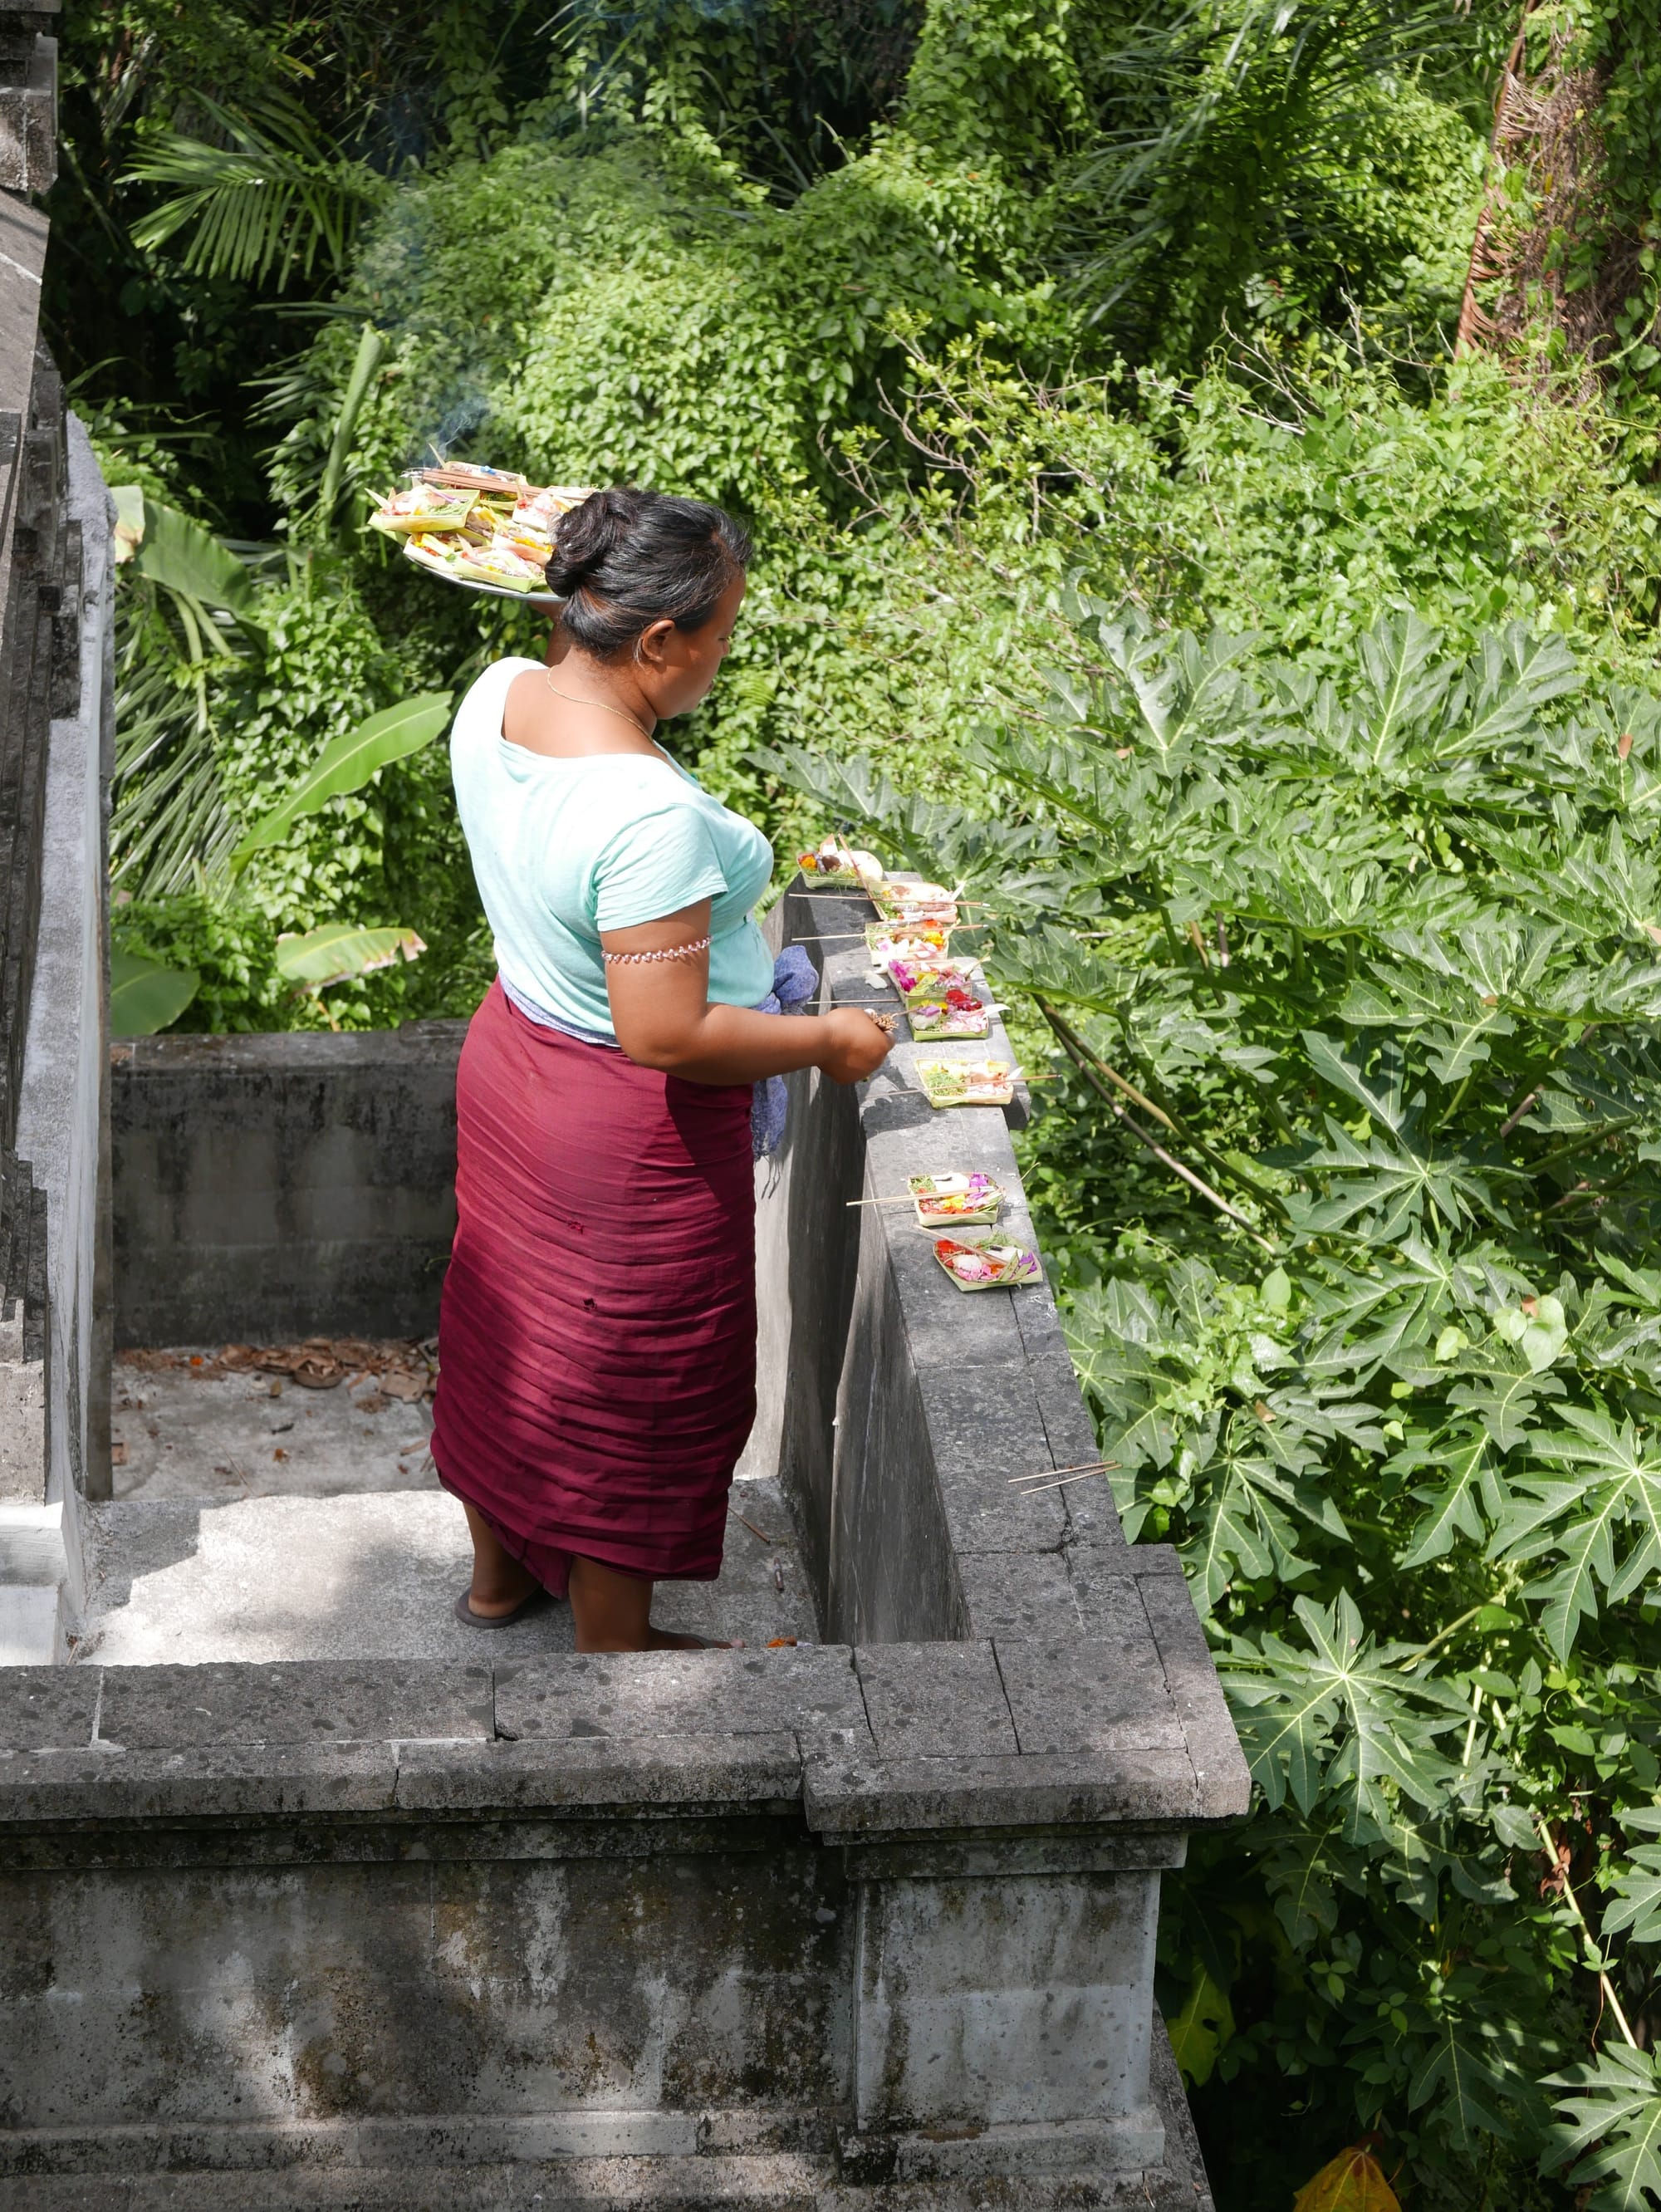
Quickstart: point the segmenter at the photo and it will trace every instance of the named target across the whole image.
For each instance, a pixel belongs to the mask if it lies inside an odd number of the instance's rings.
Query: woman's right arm
[[[613,1024],[621,1048],[636,1063],[709,1085],[737,1085],[814,1066],[840,1083],[854,1082],[874,1073],[891,1048],[891,1041],[870,1017],[857,1008],[839,1008],[816,1017],[781,1017],[709,1001],[707,950],[689,957],[658,960],[608,959],[605,968]],[[603,952],[626,955],[668,950],[696,943],[710,933],[710,901],[704,900],[660,920],[600,933]]]

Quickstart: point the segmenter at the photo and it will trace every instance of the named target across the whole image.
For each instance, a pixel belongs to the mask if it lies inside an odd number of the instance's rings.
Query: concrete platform
[[[470,1579],[470,1547],[460,1505],[439,1487],[429,1452],[430,1404],[393,1395],[408,1368],[386,1378],[360,1373],[328,1389],[220,1367],[211,1347],[119,1358],[112,1396],[115,1501],[89,1508],[88,1607],[75,1630],[73,1658],[110,1665],[303,1660],[506,1658],[575,1648],[569,1608],[553,1601],[504,1631],[470,1630],[453,1617],[454,1598]],[[664,1627],[757,1645],[779,1637],[815,1638],[815,1613],[789,1509],[776,1481],[761,1479],[735,1484],[723,1574],[717,1583],[661,1584],[653,1618]],[[409,1348],[390,1343],[377,1348],[393,1359]]]
[[[122,1501],[88,1509],[92,1536],[88,1607],[74,1648],[75,1659],[111,1665],[359,1658],[490,1659],[574,1649],[569,1608],[553,1601],[506,1630],[470,1630],[453,1617],[453,1600],[470,1578],[470,1547],[460,1505],[437,1487],[378,1492]],[[815,1637],[814,1613],[786,1506],[775,1482],[735,1485],[723,1575],[718,1583],[660,1584],[654,1618],[664,1626],[755,1645],[779,1636]],[[766,1534],[765,1544],[742,1523],[740,1515]]]

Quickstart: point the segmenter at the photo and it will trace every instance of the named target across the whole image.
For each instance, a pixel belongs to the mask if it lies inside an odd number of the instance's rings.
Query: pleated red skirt
[[[709,1087],[639,1066],[616,1050],[586,1044],[530,1021],[496,982],[473,1018],[460,1059],[458,1085],[458,1231],[442,1295],[433,1453],[443,1484],[487,1516],[507,1547],[555,1595],[564,1595],[572,1559],[581,1556],[646,1578],[712,1579],[720,1569],[730,1478],[753,1425],[755,1402],[755,1211],[749,1086]]]

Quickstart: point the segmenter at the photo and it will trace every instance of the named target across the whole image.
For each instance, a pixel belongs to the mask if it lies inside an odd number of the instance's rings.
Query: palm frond
[[[1228,267],[1223,289],[1250,273],[1258,229],[1282,185],[1283,170],[1337,126],[1358,90],[1434,67],[1457,50],[1458,17],[1449,0],[1238,0],[1221,9],[1186,6],[1173,18],[1137,26],[1100,66],[1116,108],[1135,120],[1102,131],[1066,181],[1069,276],[1076,290],[1094,301],[1094,319],[1131,327],[1156,315],[1150,296],[1164,290],[1173,244],[1211,235]]]
[[[283,94],[270,93],[240,111],[200,94],[201,105],[220,135],[218,143],[169,131],[155,138],[123,181],[166,188],[169,195],[133,225],[131,235],[141,247],[154,252],[190,229],[182,266],[191,274],[286,287],[297,272],[309,279],[319,264],[329,271],[343,267],[361,211],[378,190],[378,180],[364,164],[332,155],[323,146],[303,108]]]
[[[239,657],[245,648],[233,625],[222,625],[187,596],[142,578],[124,578],[118,606],[115,697],[117,740],[110,836],[112,884],[136,897],[164,896],[225,874],[237,829],[225,804],[208,704],[207,671],[211,659]]]

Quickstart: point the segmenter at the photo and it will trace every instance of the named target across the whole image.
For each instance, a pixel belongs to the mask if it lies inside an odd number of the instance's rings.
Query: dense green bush
[[[1177,1543],[1260,1790],[1246,1831],[1203,1840],[1168,1896],[1161,1943],[1165,1998],[1185,2069],[1203,2092],[1231,2206],[1285,2203],[1277,2148],[1295,2128],[1306,2166],[1379,2128],[1430,2203],[1517,2203],[1530,2161],[1561,2162],[1548,2124],[1558,2070],[1585,2052],[1589,1994],[1616,2071],[1582,2092],[1617,2203],[1640,2203],[1660,2086],[1647,2058],[1661,1931],[1646,1840],[1661,1822],[1661,701],[1629,687],[1590,696],[1561,639],[1515,624],[1459,652],[1409,614],[1376,624],[1313,672],[1233,635],[1156,636],[1147,618],[1070,591],[1056,610],[1070,646],[1037,720],[987,723],[968,750],[973,807],[899,797],[867,761],[788,754],[774,764],[909,863],[962,880],[994,908],[990,964],[1047,1023],[1076,1081],[1030,1139],[1064,1273],[1068,1329],[1128,1535]],[[1204,1197],[1162,1171],[1156,1141],[1199,1176]],[[1073,1491],[1072,1518],[1086,1533],[1105,1508]]]

